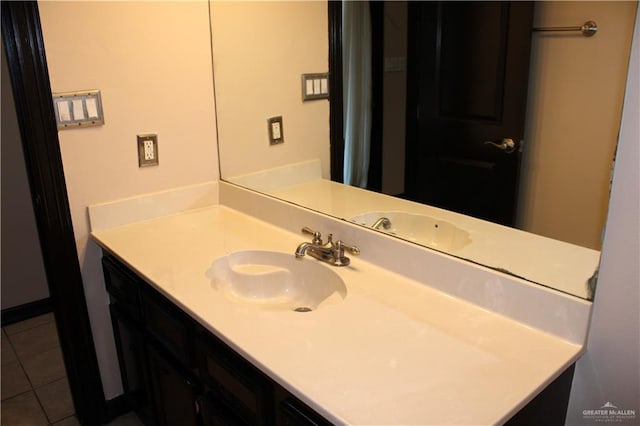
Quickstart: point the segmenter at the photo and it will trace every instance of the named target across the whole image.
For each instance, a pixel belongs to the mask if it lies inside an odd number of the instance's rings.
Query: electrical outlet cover
[[[268,125],[268,131],[269,141],[270,145],[280,144],[284,142],[283,125],[283,121],[282,116],[272,117],[267,119]]]
[[[144,167],[158,165],[158,155],[157,134],[143,134],[137,135],[138,149],[138,153],[139,167]]]

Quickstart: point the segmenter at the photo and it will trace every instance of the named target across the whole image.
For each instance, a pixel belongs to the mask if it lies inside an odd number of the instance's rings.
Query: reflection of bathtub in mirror
[[[373,211],[354,216],[350,218],[352,222],[379,230],[419,244],[445,251],[455,251],[471,243],[468,232],[456,226],[452,223],[421,214],[409,213],[401,211]],[[382,218],[389,220],[387,226],[373,226]]]
[[[473,262],[517,276],[526,280],[586,299],[590,298],[588,283],[598,266],[601,252],[586,248],[430,206],[334,182],[322,177],[320,160],[310,160],[227,179],[231,182],[313,210],[346,220],[366,212],[383,212],[401,211],[406,213],[425,216],[451,224],[467,233],[470,243],[452,250],[427,244],[423,245]],[[396,236],[410,241],[401,235]]]

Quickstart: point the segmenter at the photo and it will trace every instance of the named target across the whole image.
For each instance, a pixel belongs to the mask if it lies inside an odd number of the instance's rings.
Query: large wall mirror
[[[374,69],[361,71],[372,76],[373,102],[367,160],[374,172],[370,181],[344,184],[343,167],[336,174],[336,163],[346,161],[330,145],[337,109],[328,99],[303,100],[302,74],[329,73],[329,49],[337,38],[335,24],[338,17],[329,15],[344,8],[321,1],[277,2],[210,2],[218,140],[222,179],[364,226],[587,299],[591,296],[608,204],[610,175],[615,153],[637,2],[533,2],[530,28],[581,26],[587,21],[595,21],[599,31],[589,38],[576,31],[551,32],[526,30],[530,46],[526,99],[522,101],[523,129],[521,135],[490,134],[483,147],[507,156],[503,139],[513,135],[517,157],[517,188],[512,223],[493,223],[486,217],[422,201],[406,194],[429,183],[428,173],[409,183],[407,169],[421,169],[419,155],[409,149],[416,136],[408,117],[415,103],[415,40],[416,10],[423,14],[419,19],[432,19],[431,11],[408,2],[354,2],[364,9],[366,31],[370,42],[350,52],[359,52]],[[282,116],[283,143],[269,144],[268,118]],[[445,8],[443,15],[451,21],[460,15],[461,26],[475,18]],[[468,51],[459,66],[478,60],[478,55]],[[482,92],[457,91],[473,99],[482,98]],[[356,21],[343,22],[343,33],[354,25],[362,25]],[[345,91],[352,89],[347,78],[341,80]],[[455,89],[446,99],[457,99]],[[482,160],[468,160],[486,167]],[[454,171],[448,181],[460,175]],[[459,43],[454,50],[464,51]],[[477,38],[483,37],[481,25]]]

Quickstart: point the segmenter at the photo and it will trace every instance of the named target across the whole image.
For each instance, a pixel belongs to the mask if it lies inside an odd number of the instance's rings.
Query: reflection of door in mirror
[[[531,33],[531,49],[524,137],[522,131],[496,132],[480,142],[492,141],[502,147],[505,139],[513,139],[515,144],[524,139],[521,167],[516,168],[520,178],[514,225],[523,230],[598,250],[607,209],[609,176],[614,154],[631,33],[636,4],[632,2],[534,2],[534,27],[554,27],[580,24],[587,19],[597,20],[600,29],[597,35],[587,38],[577,33]],[[407,53],[413,39],[407,40],[407,23],[418,18],[407,9],[425,7],[412,2],[383,2],[383,19],[382,88],[376,88],[374,79],[374,98],[377,89],[382,94],[380,102],[374,101],[374,108],[381,103],[383,111],[381,121],[382,193],[404,197],[411,191],[420,192],[425,179],[414,179],[414,188],[404,179],[405,169],[411,167],[410,160],[417,158],[413,153],[405,157],[405,130],[408,134],[406,143],[411,145],[411,114],[405,115],[405,107],[409,112],[407,97],[417,93],[407,83],[412,58]],[[477,151],[495,155],[507,153],[492,145],[482,145]],[[418,170],[438,170],[416,160]],[[336,139],[332,121],[332,150],[340,145]],[[476,37],[482,37],[486,26],[482,26]],[[332,153],[332,177],[336,155]],[[466,196],[475,195],[477,191],[468,191]],[[455,173],[447,182],[461,174]],[[330,16],[330,27],[335,24]]]
[[[344,130],[344,183],[379,191],[380,185],[373,182],[366,186],[366,179],[356,180],[351,176],[377,176],[382,163],[374,157],[384,129],[380,118],[388,107],[382,94],[381,67],[388,73],[406,66],[407,80],[407,143],[404,183],[404,198],[506,225],[514,226],[521,152],[519,148],[524,132],[533,4],[528,2],[409,2],[408,7],[408,26],[404,25],[407,60],[382,59],[380,52],[394,47],[384,44],[384,32],[392,28],[385,26],[385,17],[401,28],[389,13],[386,17],[380,3],[357,2],[360,12],[359,20],[353,20],[353,2],[342,2],[342,42]],[[370,86],[370,79],[374,83],[367,94],[373,97],[374,121],[364,120],[370,113],[364,108],[355,109],[366,90],[361,85]],[[372,43],[365,45],[359,44],[363,27],[372,29]],[[373,69],[358,67],[354,74],[352,62],[359,66],[363,62],[371,63]],[[371,24],[363,25],[364,10]],[[369,146],[374,147],[369,163]],[[370,135],[370,139],[362,142],[363,135]]]
[[[408,99],[408,126],[405,198],[510,226],[514,225],[520,158],[519,146],[524,134],[524,129],[533,6],[530,2],[418,2],[409,4]]]

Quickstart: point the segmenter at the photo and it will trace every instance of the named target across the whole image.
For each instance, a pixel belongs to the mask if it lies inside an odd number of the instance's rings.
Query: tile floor
[[[1,425],[6,426],[38,426],[42,425],[69,426],[80,425],[75,417],[73,403],[67,380],[53,314],[49,313],[17,323],[2,327],[1,366],[1,382],[0,386],[1,400]],[[112,426],[140,426],[140,421],[132,413],[119,418],[108,425]]]
[[[53,315],[50,313],[12,324],[2,328],[1,365],[1,421],[3,426],[22,425],[77,425],[78,423],[73,416],[74,408],[67,380]]]

